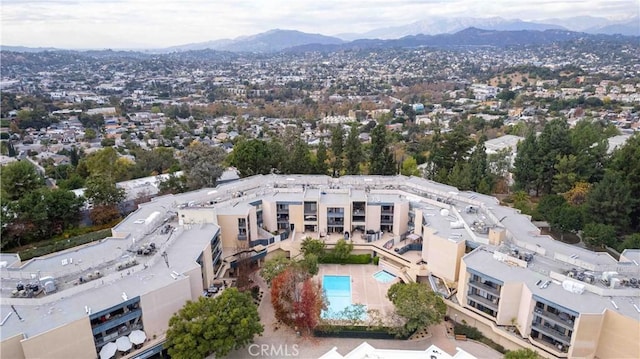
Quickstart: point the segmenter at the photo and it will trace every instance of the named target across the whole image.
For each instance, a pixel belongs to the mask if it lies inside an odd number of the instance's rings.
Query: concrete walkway
[[[445,323],[433,326],[429,338],[418,340],[390,340],[368,339],[332,338],[298,337],[292,329],[282,325],[277,325],[271,303],[271,295],[268,287],[256,271],[251,278],[260,286],[264,293],[258,309],[264,328],[262,336],[255,338],[254,343],[242,349],[230,353],[227,357],[235,359],[252,358],[305,358],[313,359],[318,358],[336,346],[341,354],[346,354],[365,341],[376,348],[387,349],[426,350],[430,345],[434,344],[448,353],[454,356],[457,346],[478,358],[497,359],[503,357],[500,353],[482,344],[469,341],[456,341],[448,335]]]

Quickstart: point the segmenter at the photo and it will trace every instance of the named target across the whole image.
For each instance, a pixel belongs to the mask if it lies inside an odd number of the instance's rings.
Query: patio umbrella
[[[119,338],[118,338],[115,343],[117,345],[117,349],[120,351],[127,351],[131,349],[132,348],[132,344],[128,337],[127,336],[123,336]]]
[[[108,359],[112,358],[115,354],[118,348],[117,344],[113,342],[109,342],[102,347],[99,353],[100,359]]]
[[[144,331],[140,330],[135,330],[130,333],[129,338],[130,342],[136,345],[143,344],[146,339],[146,335]]]

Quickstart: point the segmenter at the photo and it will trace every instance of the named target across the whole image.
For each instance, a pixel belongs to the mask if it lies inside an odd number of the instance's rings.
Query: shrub
[[[468,338],[474,340],[479,340],[485,337],[483,335],[477,328],[461,324],[456,324],[454,327],[454,334],[457,335],[464,335]]]
[[[371,263],[372,259],[370,254],[349,255],[349,256],[345,258],[341,258],[337,257],[331,253],[329,253],[320,258],[319,257],[319,262],[323,264],[367,264]]]
[[[31,248],[20,252],[19,254],[22,261],[60,251],[77,246],[99,240],[109,237],[111,234],[111,228],[84,234],[67,239],[60,239],[51,241],[51,242],[40,247]]]
[[[374,265],[378,265],[379,263],[380,257],[376,256],[374,257],[373,258],[373,263]]]

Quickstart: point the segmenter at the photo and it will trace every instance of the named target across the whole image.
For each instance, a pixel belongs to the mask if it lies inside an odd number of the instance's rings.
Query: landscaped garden
[[[353,246],[351,242],[341,239],[329,250],[324,242],[318,239],[306,238],[301,245],[301,255],[296,258],[277,257],[266,262],[260,273],[271,288],[271,299],[276,318],[282,323],[289,326],[302,335],[350,337],[363,338],[407,338],[416,331],[440,322],[444,319],[446,307],[441,298],[423,283],[403,283],[388,272],[378,271],[377,266],[369,265],[374,261],[371,254],[352,254]],[[377,274],[382,274],[382,278],[376,278]]]

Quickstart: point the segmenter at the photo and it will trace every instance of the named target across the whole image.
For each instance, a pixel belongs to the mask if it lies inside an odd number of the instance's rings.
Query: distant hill
[[[640,17],[636,17],[628,22],[623,23],[619,23],[596,27],[592,27],[585,30],[585,32],[591,33],[608,34],[619,34],[629,36],[640,36]]]
[[[485,30],[471,27],[453,34],[425,35],[414,35],[392,40],[366,39],[357,40],[340,45],[305,45],[292,48],[287,50],[292,52],[315,51],[331,51],[351,49],[385,48],[402,47],[421,47],[425,46],[434,47],[487,46],[498,47],[536,45],[541,45],[568,41],[585,38],[604,38],[610,41],[638,41],[635,38],[609,35],[594,35],[564,30],[554,30],[536,31],[530,30],[508,31]]]
[[[302,45],[313,44],[325,45],[330,44],[341,44],[345,42],[339,38],[316,34],[306,33],[294,30],[285,30],[277,29],[250,36],[240,37],[233,40],[226,39],[171,47],[158,51],[165,52],[183,51],[209,49],[222,51],[241,52],[275,52],[288,48]]]
[[[22,52],[24,53],[33,52],[55,51],[61,50],[60,49],[49,47],[37,47],[37,48],[21,46],[8,46],[0,45],[0,51]]]
[[[518,30],[536,30],[559,29],[566,29],[558,25],[524,21],[517,19],[506,19],[499,17],[482,18],[462,17],[457,18],[429,17],[428,19],[417,21],[407,25],[388,27],[377,29],[361,34],[342,34],[336,36],[346,40],[367,39],[398,39],[407,36],[423,34],[426,35],[449,34],[454,33],[472,27],[488,30],[499,30],[503,31]]]

